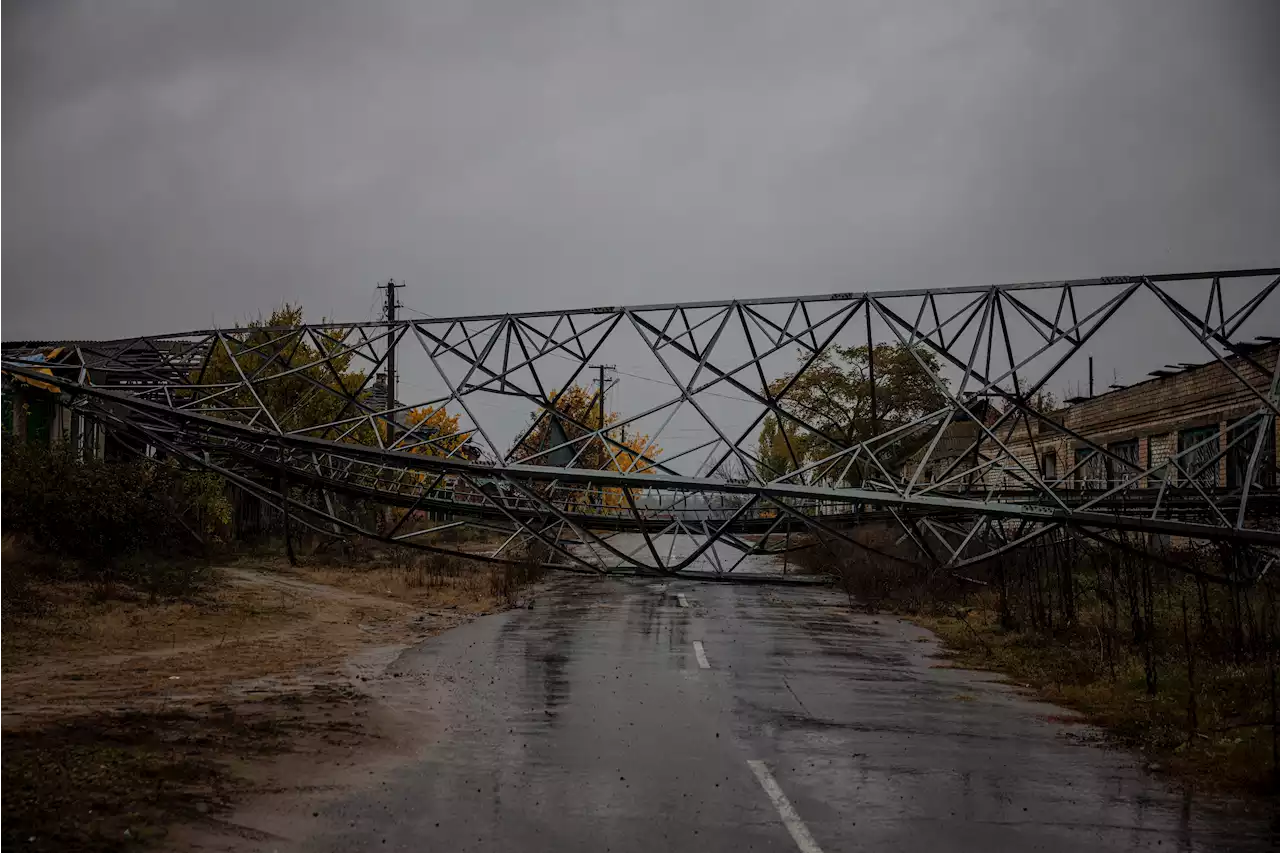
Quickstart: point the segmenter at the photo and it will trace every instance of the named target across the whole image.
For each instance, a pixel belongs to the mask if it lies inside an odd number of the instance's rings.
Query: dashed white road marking
[[[823,853],[820,848],[763,761],[757,760],[748,760],[748,764],[778,812],[785,826],[802,853]]]
[[[693,645],[696,657],[700,668],[709,669],[710,665],[706,655],[702,641],[694,641]]]
[[[686,607],[686,608],[690,606],[685,594],[681,593],[677,595],[678,603],[680,607]]]

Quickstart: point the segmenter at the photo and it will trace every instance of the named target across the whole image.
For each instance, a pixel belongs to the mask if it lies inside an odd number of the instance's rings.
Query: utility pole
[[[871,428],[870,432],[872,436],[878,434],[878,414],[875,371],[874,341],[872,335],[870,302],[868,298],[866,305],[866,326],[868,354],[868,375],[870,395],[870,416]]]
[[[386,409],[394,409],[397,404],[397,382],[395,346],[396,332],[394,328],[397,318],[396,310],[399,306],[395,296],[395,290],[405,286],[390,279],[383,285],[379,285],[378,289],[385,290],[386,296],[384,308],[384,318],[388,326],[386,362]],[[394,414],[388,417],[388,438],[394,442]]]
[[[608,442],[606,438],[605,426],[606,408],[605,410],[606,371],[615,370],[616,365],[597,364],[599,365],[589,365],[590,368],[598,370],[600,431],[603,454],[600,463],[600,470],[605,470],[605,459],[610,457]],[[601,496],[604,492],[596,492],[593,488],[592,492]]]
[[[604,434],[606,409],[605,408],[606,371],[616,370],[616,365],[610,365],[601,364],[597,365],[589,365],[590,368],[598,370],[599,394],[599,413],[601,424],[602,441]]]

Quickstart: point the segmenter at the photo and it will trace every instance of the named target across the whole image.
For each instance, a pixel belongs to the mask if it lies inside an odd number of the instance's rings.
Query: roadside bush
[[[7,533],[22,535],[33,548],[49,556],[68,560],[73,573],[102,584],[106,592],[116,580],[139,584],[156,595],[189,590],[199,578],[190,561],[216,541],[214,530],[226,521],[230,510],[216,476],[184,472],[174,464],[145,459],[123,462],[80,459],[68,446],[42,447],[14,442],[4,444],[0,483],[0,502]],[[47,577],[59,563],[30,564]]]
[[[57,574],[59,567],[56,561],[47,556],[33,551],[17,537],[7,534],[3,540],[0,562],[0,601],[4,615],[35,616],[44,612],[46,603],[40,593],[35,580],[39,577],[51,577]]]
[[[522,589],[532,583],[541,579],[545,573],[544,563],[549,559],[549,549],[541,543],[532,543],[519,553],[519,563],[495,565],[491,566],[489,577],[491,595],[511,605],[515,604]]]

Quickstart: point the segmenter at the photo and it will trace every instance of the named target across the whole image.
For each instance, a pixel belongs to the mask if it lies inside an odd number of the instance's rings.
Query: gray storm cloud
[[[406,280],[405,303],[434,314],[950,284],[1275,264],[1280,222],[1280,69],[1274,45],[1280,14],[1272,3],[580,3],[307,3],[34,3],[6,5],[4,20],[4,337],[108,337],[232,324],[287,300],[304,302],[310,317],[369,318],[374,283],[388,277]]]

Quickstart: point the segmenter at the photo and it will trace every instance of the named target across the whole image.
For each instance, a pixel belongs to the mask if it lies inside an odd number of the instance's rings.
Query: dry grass
[[[913,615],[908,618],[938,634],[959,666],[1003,672],[1016,683],[1033,689],[1041,699],[1078,711],[1090,722],[1101,727],[1116,744],[1141,751],[1148,760],[1176,774],[1224,788],[1268,792],[1275,790],[1269,722],[1269,706],[1262,686],[1268,674],[1263,666],[1203,665],[1196,682],[1197,726],[1193,734],[1188,727],[1188,681],[1176,667],[1162,668],[1156,696],[1148,696],[1142,662],[1138,655],[1125,656],[1117,665],[1114,677],[1102,662],[1098,646],[1087,641],[1087,632],[1053,638],[1000,628],[994,608],[969,609],[962,620],[952,616]]]
[[[486,613],[496,608],[499,603],[490,591],[489,573],[482,567],[470,568],[449,576],[433,575],[422,567],[387,567],[361,568],[320,567],[299,569],[298,576],[316,583],[325,584],[363,594],[383,596],[396,601],[410,603],[416,606],[443,609],[455,609],[469,613]]]

